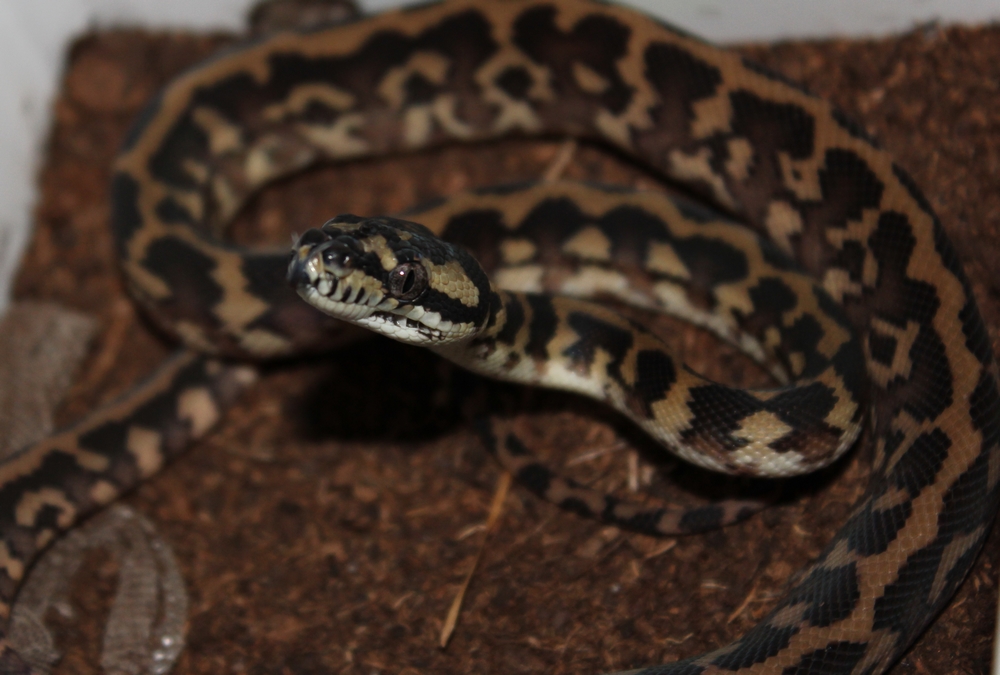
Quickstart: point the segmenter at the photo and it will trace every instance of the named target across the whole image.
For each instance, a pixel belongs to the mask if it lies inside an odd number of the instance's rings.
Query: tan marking
[[[857,552],[852,550],[849,543],[845,538],[838,541],[835,547],[823,560],[823,567],[827,569],[836,569],[847,565],[858,560],[860,556]]]
[[[930,589],[928,601],[931,605],[940,601],[939,597],[943,592],[948,581],[947,577],[953,570],[955,563],[973,547],[979,544],[984,534],[985,525],[980,525],[971,532],[967,534],[958,535],[947,545],[942,553],[940,562]]]
[[[76,508],[63,491],[49,487],[44,487],[34,491],[28,491],[23,494],[15,509],[15,522],[20,526],[27,528],[34,528],[39,512],[46,507],[53,507],[58,510],[56,521],[60,528],[64,529],[70,526],[76,517]]]
[[[794,429],[789,426],[773,413],[761,410],[740,421],[739,428],[729,434],[735,438],[750,441],[761,446],[765,446],[784,437]]]
[[[789,606],[777,612],[768,619],[768,625],[778,628],[798,627],[803,622],[804,614],[810,607],[810,603],[804,601]]]
[[[216,344],[209,338],[200,325],[186,321],[179,321],[174,324],[173,328],[183,344],[204,353],[214,353],[218,350]]]
[[[181,163],[183,169],[187,175],[191,177],[200,185],[206,183],[209,179],[211,175],[211,171],[208,165],[192,157],[188,157],[183,159]]]
[[[38,531],[35,535],[35,544],[36,550],[41,550],[45,548],[54,540],[56,533],[52,528],[46,528]]]
[[[110,466],[110,460],[106,455],[81,449],[75,454],[75,460],[78,465],[90,472],[99,473],[107,471]]]
[[[603,293],[618,297],[627,297],[631,289],[627,277],[617,270],[592,265],[581,266],[577,273],[565,279],[557,290],[562,294],[580,297],[588,297]]]
[[[162,435],[157,431],[132,425],[129,429],[125,447],[133,457],[140,474],[144,478],[153,475],[163,466],[164,460],[162,445]]]
[[[472,139],[474,135],[474,128],[460,119],[456,112],[457,100],[453,94],[447,93],[436,97],[432,103],[433,118],[450,137],[465,140]]]
[[[697,139],[706,139],[718,133],[729,131],[729,126],[732,115],[731,101],[727,91],[722,86],[715,96],[695,101],[692,106],[693,118],[691,129],[692,136]]]
[[[603,232],[596,226],[586,226],[562,244],[562,251],[570,255],[574,255],[585,260],[595,260],[608,261],[611,257],[611,242]]]
[[[122,263],[123,270],[131,281],[130,286],[140,292],[142,296],[146,296],[152,301],[161,301],[173,297],[173,289],[159,277],[154,274],[134,259],[125,259]]]
[[[239,151],[243,146],[242,128],[228,120],[216,110],[203,106],[199,106],[192,111],[192,120],[205,132],[208,137],[210,153],[214,156],[218,156]]]
[[[531,101],[550,101],[555,99],[555,95],[551,88],[551,75],[547,69],[531,60],[520,50],[510,46],[505,46],[499,50],[476,73],[474,77],[482,92],[482,99],[495,108],[493,120],[489,127],[492,133],[499,134],[514,130],[521,130],[527,132],[539,132],[544,126],[533,107]],[[496,84],[497,78],[509,68],[518,67],[527,72],[531,80],[531,84],[526,94],[527,100],[514,99],[502,88]]]
[[[710,165],[711,151],[707,148],[701,148],[693,154],[687,154],[680,150],[672,150],[668,156],[671,174],[679,180],[695,183],[704,183],[712,190],[714,198],[726,208],[735,208],[735,201],[729,193],[724,180]]]
[[[803,372],[806,365],[806,356],[801,352],[790,352],[787,356],[790,369],[794,377],[796,377]]]
[[[494,281],[498,287],[505,290],[521,292],[540,292],[543,287],[544,268],[539,265],[529,265],[501,269],[497,270]]]
[[[307,146],[298,139],[291,140],[287,135],[270,134],[259,137],[243,160],[243,170],[248,192],[264,184],[298,169],[305,168],[316,159],[316,149]],[[234,189],[230,188],[233,195],[229,197],[229,201],[242,202]]]
[[[457,261],[451,260],[443,265],[434,265],[425,259],[424,263],[428,268],[428,276],[429,286],[468,307],[476,307],[480,301],[480,295],[479,290],[469,278],[463,267]]]
[[[518,265],[529,261],[535,257],[537,253],[536,245],[529,239],[517,238],[504,239],[500,244],[502,260],[505,265]]]
[[[212,176],[209,186],[219,220],[225,222],[233,217],[242,204],[242,192],[232,179],[234,177],[221,173],[217,173]]]
[[[178,417],[182,420],[189,422],[192,437],[200,437],[218,421],[220,412],[213,398],[207,389],[199,387],[187,390],[179,396],[177,405]]]
[[[355,97],[352,93],[339,89],[328,83],[307,83],[296,85],[286,97],[278,103],[272,104],[264,108],[261,114],[264,119],[271,122],[279,122],[290,116],[302,114],[310,105],[317,103],[335,111],[342,112],[351,109],[355,104]]]
[[[690,271],[677,254],[673,246],[660,242],[650,242],[648,249],[648,254],[645,266],[651,271],[686,281],[691,279]]]
[[[619,147],[626,148],[630,148],[632,141],[631,128],[627,119],[621,116],[615,116],[605,109],[600,109],[597,113],[594,120],[596,128],[599,130],[606,140]]]
[[[311,124],[302,123],[297,127],[302,135],[312,143],[319,147],[332,159],[344,159],[358,156],[369,152],[369,142],[353,134],[364,127],[368,120],[361,113],[347,113],[342,115],[329,125]]]
[[[430,139],[433,129],[433,113],[429,105],[415,105],[407,108],[403,113],[404,145],[410,148],[416,148],[425,145]]]
[[[862,292],[862,285],[851,280],[849,274],[846,270],[831,268],[826,271],[823,277],[822,286],[831,297],[841,305],[846,295],[860,296]]]
[[[870,323],[872,336],[889,337],[896,339],[896,346],[893,355],[892,363],[888,366],[872,358],[870,352],[870,343],[866,339],[863,344],[869,375],[880,387],[887,387],[895,378],[909,379],[913,364],[910,355],[913,345],[919,334],[920,324],[911,321],[902,329],[877,317],[873,317]]]
[[[910,500],[911,496],[908,490],[893,486],[884,494],[872,502],[871,507],[873,511],[887,511],[904,504]]]
[[[90,490],[89,495],[94,503],[100,505],[108,504],[119,496],[120,492],[115,485],[107,481],[99,480],[94,483]]]
[[[719,286],[715,288],[715,296],[722,307],[726,308],[730,315],[734,311],[738,311],[745,315],[750,314],[754,309],[753,303],[744,285],[738,283],[736,284],[727,284]]]
[[[6,541],[0,541],[0,566],[12,580],[18,581],[24,576],[25,566],[23,561],[13,556],[10,550],[9,545]]]
[[[800,161],[791,159],[787,152],[778,152],[778,158],[784,185],[794,193],[798,199],[805,201],[813,201],[822,199],[823,195],[815,159],[809,159]]]
[[[574,61],[572,65],[572,74],[575,81],[582,91],[595,96],[603,94],[611,85],[609,81],[586,64],[580,61]]]
[[[802,233],[803,225],[800,213],[787,202],[780,200],[774,200],[769,203],[764,223],[771,238],[785,253],[791,254],[793,249],[791,236]]]
[[[407,93],[406,85],[412,76],[419,75],[435,85],[443,85],[450,66],[450,61],[439,52],[419,51],[413,53],[404,64],[391,68],[383,77],[378,87],[378,91],[381,97],[396,109],[402,109],[406,102]]]
[[[259,328],[242,331],[239,335],[239,341],[241,348],[250,353],[271,355],[273,356],[291,354],[294,346],[291,341],[273,332]]]
[[[729,157],[725,164],[725,168],[730,177],[739,182],[743,182],[749,177],[754,157],[754,151],[752,146],[748,140],[741,137],[731,139],[727,144]]]

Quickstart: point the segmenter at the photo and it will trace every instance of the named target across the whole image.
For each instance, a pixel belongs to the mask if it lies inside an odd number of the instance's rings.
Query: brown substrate
[[[864,489],[867,463],[857,454],[825,474],[796,482],[785,503],[735,528],[671,542],[624,534],[558,510],[515,487],[472,583],[455,636],[446,650],[437,648],[438,634],[453,595],[473,559],[499,472],[471,435],[459,409],[484,385],[425,354],[381,341],[370,341],[318,362],[275,366],[209,438],[127,499],[151,518],[178,556],[191,596],[189,642],[176,673],[595,673],[672,660],[720,645],[745,631],[764,615],[795,573],[820,551]],[[1000,316],[995,268],[1000,246],[1000,28],[923,30],[895,39],[747,47],[746,52],[832,99],[882,139],[925,189],[958,247],[996,345]],[[109,163],[131,119],[167,77],[228,42],[227,38],[110,31],[79,41],[72,54],[44,167],[36,233],[17,284],[17,297],[54,301],[98,315],[106,328],[60,417],[75,420],[155,367],[169,349],[132,311],[115,268],[107,227]],[[393,212],[424,199],[474,185],[539,177],[556,153],[558,143],[518,141],[325,169],[266,191],[240,219],[241,237],[287,241],[286,230],[302,230],[340,212]],[[995,533],[951,605],[893,673],[987,673],[989,665],[1000,543]],[[559,461],[624,440],[650,455],[656,450],[615,416],[574,398],[485,385],[533,414],[523,422],[524,433]],[[75,593],[85,620],[68,625],[63,640],[69,652],[58,672],[95,672],[113,568],[97,563]],[[694,367],[731,382],[760,382],[743,359],[682,324],[658,320]],[[720,479],[668,462],[654,479],[654,492],[682,503],[714,496]],[[597,149],[578,149],[568,175],[650,185],[654,181]],[[572,469],[577,477],[607,488],[625,486],[628,450],[616,450]]]

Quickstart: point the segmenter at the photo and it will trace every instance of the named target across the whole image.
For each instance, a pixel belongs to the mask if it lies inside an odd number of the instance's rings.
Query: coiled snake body
[[[793,473],[821,463],[848,443],[864,402],[868,407],[874,453],[872,483],[847,522],[766,619],[739,640],[717,651],[644,673],[881,673],[892,664],[953,594],[975,558],[996,511],[1000,473],[997,383],[989,339],[956,256],[927,202],[908,176],[856,126],[826,104],[758,67],[626,9],[579,0],[502,0],[490,3],[455,0],[323,30],[280,34],[213,60],[177,79],[152,102],[121,150],[113,186],[114,226],[126,279],[139,302],[190,349],[217,355],[266,357],[322,348],[343,339],[343,326],[303,304],[285,284],[287,253],[252,252],[221,244],[214,236],[260,186],[311,164],[519,134],[567,135],[605,142],[734,214],[796,260],[840,304],[860,343],[846,334],[832,309],[803,352],[801,335],[772,328],[791,325],[775,291],[758,283],[760,304],[729,303],[723,271],[705,281],[678,248],[642,243],[639,265],[656,278],[646,303],[699,317],[726,337],[761,346],[759,358],[799,378],[817,377],[843,408],[834,422],[824,414],[802,437],[821,440],[823,461],[787,464],[779,473]],[[0,600],[5,615],[31,560],[63,528],[146,477],[211,425],[252,372],[185,353],[174,358],[128,398],[87,418],[78,427],[26,449],[0,466]],[[582,268],[636,256],[605,225],[614,207],[588,210],[588,201],[610,200],[609,192],[556,185],[552,190],[580,191],[503,205],[501,190],[470,196],[443,221],[421,220],[436,232],[462,228],[462,214],[475,213],[523,233],[502,248],[503,264],[544,275],[544,224],[530,237],[530,205],[580,203],[580,218],[556,237],[566,252],[584,252],[578,280],[597,278]],[[731,472],[755,464],[753,457],[731,461],[743,429],[758,426],[770,451],[791,456],[782,443],[807,426],[786,410],[757,406],[763,416],[745,415],[722,431],[728,440],[701,462]],[[546,337],[536,329],[525,342],[509,341],[522,357],[545,359],[572,314],[555,312]],[[657,413],[649,387],[635,387],[645,395],[620,404],[637,419]],[[576,351],[609,367],[614,355],[607,339]],[[29,672],[14,651],[3,645],[0,670]],[[605,323],[641,342],[639,329],[608,318]],[[851,354],[864,361],[867,381],[850,374]],[[527,296],[503,304],[537,314]],[[584,297],[608,288],[584,282],[577,287]],[[648,371],[629,363],[633,386]],[[725,268],[745,278],[753,265]],[[718,436],[712,427],[694,441]]]

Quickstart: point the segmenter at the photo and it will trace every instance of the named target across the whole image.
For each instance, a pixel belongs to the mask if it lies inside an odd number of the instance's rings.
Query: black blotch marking
[[[729,220],[726,216],[712,208],[707,204],[679,197],[671,197],[671,201],[685,219],[698,223],[716,222],[722,220]]]
[[[193,158],[199,161],[206,161],[210,158],[209,139],[206,133],[193,121],[191,112],[187,112],[176,120],[170,130],[148,160],[148,169],[155,179],[173,186],[189,190],[195,190],[202,187],[185,168],[185,162]],[[241,84],[248,85],[253,82],[253,78],[248,75],[232,77]]]
[[[623,384],[621,369],[624,358],[635,342],[631,331],[608,323],[585,313],[572,311],[567,317],[567,324],[575,332],[579,339],[567,347],[563,352],[563,356],[570,360],[576,370],[589,375],[598,350],[605,352],[611,357],[607,366],[607,374],[618,383]]]
[[[501,265],[500,242],[511,235],[504,223],[502,212],[493,209],[480,209],[461,213],[451,218],[446,225],[441,237],[455,244],[468,249],[488,274]]]
[[[898,488],[906,490],[914,498],[926,487],[932,484],[948,455],[952,440],[940,429],[933,430],[921,433],[896,461],[886,479]]]
[[[711,292],[716,286],[735,282],[745,278],[749,270],[749,265],[743,251],[724,242],[696,235],[688,238],[677,239],[673,243],[674,250],[691,274],[689,283],[691,288]]]
[[[224,298],[224,291],[211,276],[217,265],[216,261],[183,241],[172,237],[163,237],[152,242],[146,252],[146,257],[142,262],[143,266],[166,283],[172,291],[171,299],[159,303],[166,312],[194,318],[203,325],[215,326],[219,322],[210,310]]]
[[[527,10],[514,21],[511,40],[535,61],[548,67],[554,75],[553,79],[562,96],[571,94],[577,98],[598,100],[601,106],[615,114],[625,111],[633,96],[632,87],[625,83],[618,71],[617,61],[626,54],[630,32],[629,28],[609,17],[594,15],[586,16],[576,23],[569,32],[562,31],[556,24],[557,10],[549,5]],[[596,96],[580,90],[573,75],[573,66],[578,63],[584,64],[603,78],[609,85]]]
[[[792,637],[798,632],[800,628],[794,626],[782,627],[776,627],[764,624],[759,624],[737,642],[726,653],[715,658],[711,663],[716,667],[733,671],[737,671],[767,660],[787,647]]]
[[[524,67],[518,66],[512,66],[505,69],[495,80],[497,85],[512,98],[516,100],[521,100],[525,99],[533,83],[531,75]]]
[[[850,549],[856,551],[864,557],[883,553],[896,538],[912,513],[912,504],[909,500],[886,509],[877,510],[873,508],[873,502],[869,501],[856,517],[852,518],[840,531],[837,538],[846,540]]]
[[[797,663],[784,669],[780,675],[839,675],[854,672],[856,666],[866,654],[869,643],[841,641],[828,643],[825,647],[804,654]]]
[[[940,303],[936,288],[928,283],[907,278],[906,271],[917,242],[906,215],[892,211],[887,211],[881,215],[875,230],[868,239],[868,248],[878,261],[878,282],[876,287],[880,289],[880,296],[875,303],[880,317],[902,328],[906,327],[907,320],[922,324],[929,324],[937,313]]]
[[[525,298],[531,310],[531,314],[529,328],[529,338],[524,351],[533,358],[544,360],[548,359],[548,345],[558,328],[558,319],[551,300],[548,296],[537,294],[525,294]]]
[[[673,107],[683,113],[685,122],[693,116],[693,103],[700,99],[711,96],[723,80],[718,68],[695,57],[690,51],[677,46],[661,43],[653,43],[644,52],[645,76],[660,95],[661,105]]]
[[[827,385],[817,382],[791,387],[770,399],[763,402],[762,407],[776,415],[784,422],[797,431],[808,434],[812,431],[827,431],[828,427],[823,420],[837,404],[837,397]]]
[[[752,145],[757,148],[772,148],[774,152],[785,152],[793,159],[806,159],[812,155],[814,149],[815,121],[810,113],[795,104],[779,103],[760,97],[752,91],[740,90],[730,94],[730,101],[733,109],[732,128],[735,135],[749,139]]]
[[[139,185],[128,173],[117,172],[112,179],[111,188],[111,222],[119,258],[126,259],[127,243],[138,230],[142,227],[144,223],[138,207]]]
[[[408,105],[429,103],[433,101],[440,88],[420,73],[411,73],[404,84],[404,88],[406,95],[406,104]]]
[[[725,510],[719,506],[713,505],[693,508],[684,513],[679,522],[680,529],[692,533],[698,533],[716,529],[722,526],[724,521]]]
[[[859,242],[852,240],[844,241],[844,245],[841,250],[835,257],[836,266],[845,270],[852,282],[860,283],[862,279],[863,267],[867,254],[866,248]]]
[[[677,375],[673,357],[661,350],[641,350],[636,357],[636,382],[631,389],[636,403],[640,404],[640,410],[647,416],[651,415],[651,408],[652,404],[665,398],[667,393],[676,381]]]
[[[953,404],[954,399],[953,378],[945,346],[933,328],[928,326],[921,326],[909,354],[911,364],[911,372],[908,384],[912,387],[913,395],[907,396],[903,406],[918,421],[931,420],[935,419]]]
[[[816,202],[809,202],[800,207],[807,229],[825,230],[831,228],[845,228],[849,221],[860,220],[865,209],[879,208],[884,190],[884,185],[865,160],[849,150],[831,149],[825,152],[823,166],[819,171],[819,180],[823,198]],[[857,249],[847,251],[846,246],[844,254],[849,259],[843,263],[852,273],[852,279],[860,279],[861,268],[864,258],[864,251]]]
[[[825,568],[815,569],[782,600],[776,612],[782,609],[802,604],[808,605],[803,614],[803,621],[814,627],[826,627],[845,619],[852,613],[860,597],[860,589],[855,562],[846,565],[830,569]]]
[[[580,338],[565,349],[562,354],[570,360],[574,368],[584,374],[590,374],[597,350],[601,350],[610,357],[606,366],[606,374],[626,392],[630,406],[636,413],[646,417],[651,415],[650,406],[656,401],[663,399],[676,380],[676,368],[670,355],[655,349],[639,351],[636,357],[635,383],[629,384],[623,376],[622,365],[634,342],[633,331],[608,323],[583,312],[572,312],[567,317],[567,323]],[[644,330],[639,326],[634,326],[634,330]]]
[[[188,210],[187,208],[178,202],[171,196],[165,196],[156,206],[155,211],[158,218],[163,222],[175,224],[179,223],[193,227],[197,225],[197,221]]]
[[[674,239],[661,219],[638,207],[627,205],[623,205],[612,209],[598,218],[597,226],[611,244],[611,256],[616,261],[616,265],[636,267],[644,266],[647,259],[650,244],[657,242],[666,242]]]
[[[508,236],[524,237],[533,242],[539,252],[539,262],[545,265],[553,265],[558,263],[562,257],[562,244],[591,222],[574,200],[562,197],[543,199],[528,212],[512,231],[504,233]]]
[[[682,439],[687,440],[699,437],[710,439],[730,451],[747,445],[747,440],[732,438],[731,433],[738,428],[744,418],[763,409],[762,403],[746,391],[734,389],[717,384],[706,384],[690,388],[688,406],[693,416],[688,429],[681,433]]]
[[[519,298],[512,294],[508,294],[504,303],[504,307],[506,311],[506,316],[505,321],[501,329],[497,334],[496,339],[500,342],[510,345],[514,344],[518,334],[524,324],[525,316],[524,308]],[[495,313],[491,318],[492,322],[494,319]]]
[[[868,336],[868,350],[872,359],[886,366],[891,366],[893,362],[898,343],[895,337],[882,335],[873,331]]]

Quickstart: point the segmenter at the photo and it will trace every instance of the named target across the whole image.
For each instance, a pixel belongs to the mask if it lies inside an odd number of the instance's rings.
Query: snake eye
[[[390,272],[388,282],[388,289],[391,295],[397,299],[406,302],[412,301],[423,293],[427,285],[427,272],[423,265],[418,262],[408,262],[400,265]]]

